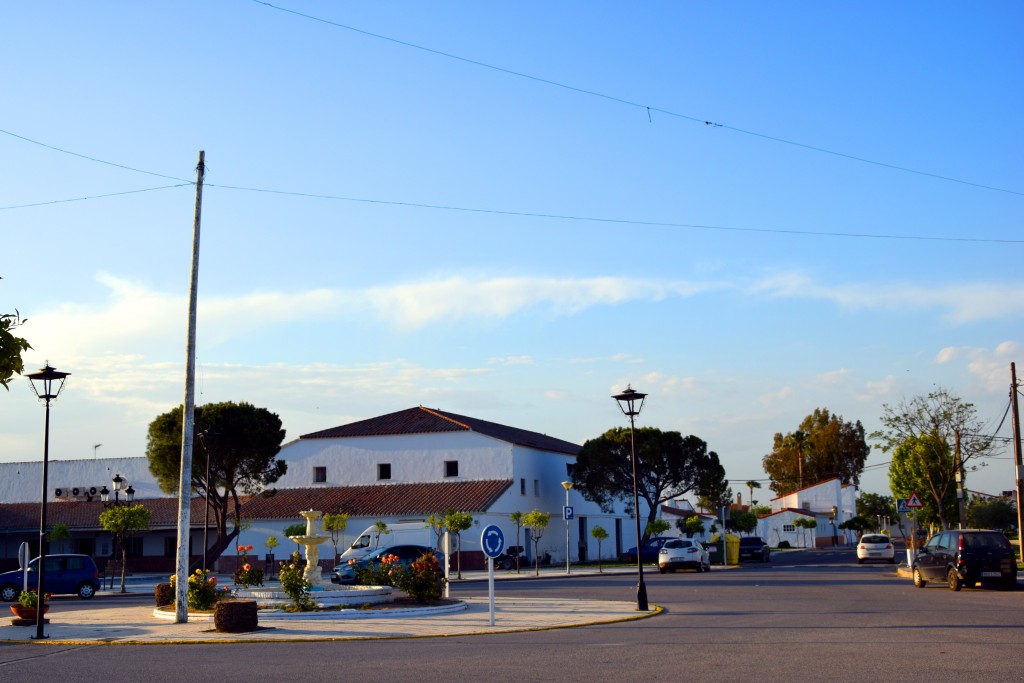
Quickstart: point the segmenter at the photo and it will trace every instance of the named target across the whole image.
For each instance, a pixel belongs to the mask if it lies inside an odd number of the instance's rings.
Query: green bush
[[[309,611],[315,609],[315,604],[310,595],[311,584],[303,577],[303,570],[297,558],[297,554],[293,554],[291,561],[282,563],[279,572],[279,578],[282,588],[292,601],[292,609],[296,611]]]
[[[228,588],[217,588],[217,581],[215,576],[210,576],[208,570],[197,569],[188,579],[188,608],[195,610],[212,610],[218,600],[226,599],[229,595]],[[171,575],[170,582],[172,590],[176,590],[176,575]]]
[[[438,559],[432,551],[428,551],[407,567],[402,564],[397,556],[389,555],[382,556],[380,565],[373,564],[357,572],[360,583],[371,585],[386,585],[395,587],[404,592],[416,602],[423,603],[441,596],[444,583],[443,573]]]
[[[786,549],[791,548],[791,544],[787,540],[783,540],[779,542],[778,548],[782,549]]]

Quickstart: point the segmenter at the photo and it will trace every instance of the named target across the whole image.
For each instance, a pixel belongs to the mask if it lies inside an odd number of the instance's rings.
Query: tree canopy
[[[893,452],[889,475],[891,488],[896,497],[906,497],[916,492],[924,505],[917,517],[919,523],[939,522],[946,529],[952,521],[960,521],[956,495],[957,459],[955,449],[958,442],[962,485],[966,485],[966,472],[973,471],[984,465],[978,461],[993,450],[993,439],[986,435],[983,422],[977,418],[975,407],[941,387],[926,395],[916,395],[893,406],[883,405],[882,429],[872,433],[871,438],[880,441],[876,448]]]
[[[98,516],[101,527],[114,535],[120,548],[121,554],[121,576],[120,587],[122,593],[126,591],[125,584],[127,550],[125,539],[132,534],[148,529],[151,521],[151,511],[141,504],[122,506],[118,505],[105,510]]]
[[[770,479],[770,487],[777,495],[785,495],[799,489],[833,478],[839,478],[843,484],[859,485],[859,479],[870,451],[865,439],[865,431],[860,421],[850,422],[824,408],[817,408],[805,418],[794,432],[774,435],[772,452],[763,457],[763,466]]]
[[[13,330],[26,321],[20,317],[19,313],[16,309],[14,314],[0,314],[0,385],[9,391],[9,384],[14,374],[21,374],[24,368],[22,356],[23,352],[32,348],[25,338],[14,336]]]
[[[238,494],[256,494],[286,474],[287,463],[275,459],[285,435],[280,418],[274,413],[247,403],[222,402],[196,407],[194,413],[195,434],[191,479],[191,488],[199,497],[208,495],[218,531],[216,543],[208,550],[208,558],[216,559],[229,546],[241,527],[241,506]],[[173,493],[179,489],[183,408],[179,407],[159,416],[149,425],[146,455],[149,461],[149,468],[164,492]],[[232,505],[235,527],[229,535],[227,524]],[[209,482],[206,476],[209,457]]]
[[[919,526],[937,522],[945,529],[949,529],[950,521],[959,519],[958,502],[956,496],[954,461],[948,444],[935,432],[918,437],[907,437],[893,452],[889,470],[890,487],[895,497],[906,498],[916,493],[924,506],[916,511],[916,518]]]
[[[636,464],[638,497],[647,503],[647,523],[655,520],[660,504],[670,499],[693,491],[700,495],[717,487],[725,487],[724,472],[716,453],[707,451],[707,443],[695,436],[682,437],[677,431],[663,432],[659,429],[648,427],[636,430]],[[633,480],[631,457],[631,434],[629,428],[612,428],[599,437],[586,441],[577,457],[573,473],[573,484],[585,499],[597,503],[603,510],[610,510],[615,501],[624,501],[628,510],[632,508]]]

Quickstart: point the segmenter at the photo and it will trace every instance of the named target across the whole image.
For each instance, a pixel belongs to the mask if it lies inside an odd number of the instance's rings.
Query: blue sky
[[[626,423],[609,395],[629,384],[651,395],[638,423],[697,435],[719,454],[731,480],[765,479],[761,463],[775,432],[790,432],[818,406],[876,429],[883,405],[943,386],[974,404],[994,431],[1008,403],[1009,363],[1022,360],[1024,174],[1022,8],[1018,3],[645,3],[375,3],[226,0],[218,3],[28,2],[5,8],[0,47],[6,69],[0,126],[0,229],[6,253],[0,270],[0,311],[21,310],[32,369],[46,361],[73,374],[52,415],[51,457],[127,456],[144,454],[147,424],[183,400],[185,339],[196,160],[206,151],[199,289],[197,401],[246,400],[279,413],[289,437],[419,404],[581,441]],[[0,461],[39,460],[43,412],[22,379],[0,401]],[[1013,466],[1008,450],[968,478],[969,487],[995,492],[1012,488]],[[872,453],[863,488],[886,492],[885,453]]]

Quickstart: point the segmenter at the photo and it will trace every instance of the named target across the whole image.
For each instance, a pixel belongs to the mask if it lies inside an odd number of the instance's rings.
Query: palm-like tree
[[[759,482],[752,480],[746,482],[749,492],[748,504],[751,512],[754,512],[753,505],[753,490],[762,488]]]
[[[786,445],[792,449],[796,449],[798,468],[798,485],[797,490],[803,489],[802,468],[804,457],[804,450],[811,445],[809,441],[809,433],[803,430],[797,430],[786,437]]]

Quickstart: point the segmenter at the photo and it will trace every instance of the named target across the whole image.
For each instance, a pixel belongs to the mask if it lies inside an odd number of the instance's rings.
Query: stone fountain
[[[321,570],[319,566],[319,545],[329,540],[329,536],[318,534],[318,525],[323,512],[310,510],[298,513],[307,520],[306,535],[288,537],[306,548],[306,565],[303,571],[303,578],[310,583],[311,596],[319,607],[352,606],[393,601],[393,588],[386,586],[340,586],[323,582]],[[285,592],[274,587],[255,587],[235,590],[238,597],[256,600],[260,608],[285,606],[292,600]]]
[[[319,564],[319,553],[318,546],[328,540],[328,536],[318,535],[316,531],[322,512],[311,510],[301,511],[300,515],[306,519],[306,534],[302,536],[290,536],[289,539],[306,548],[306,566],[303,572],[303,576],[313,590],[322,589],[322,574]]]

